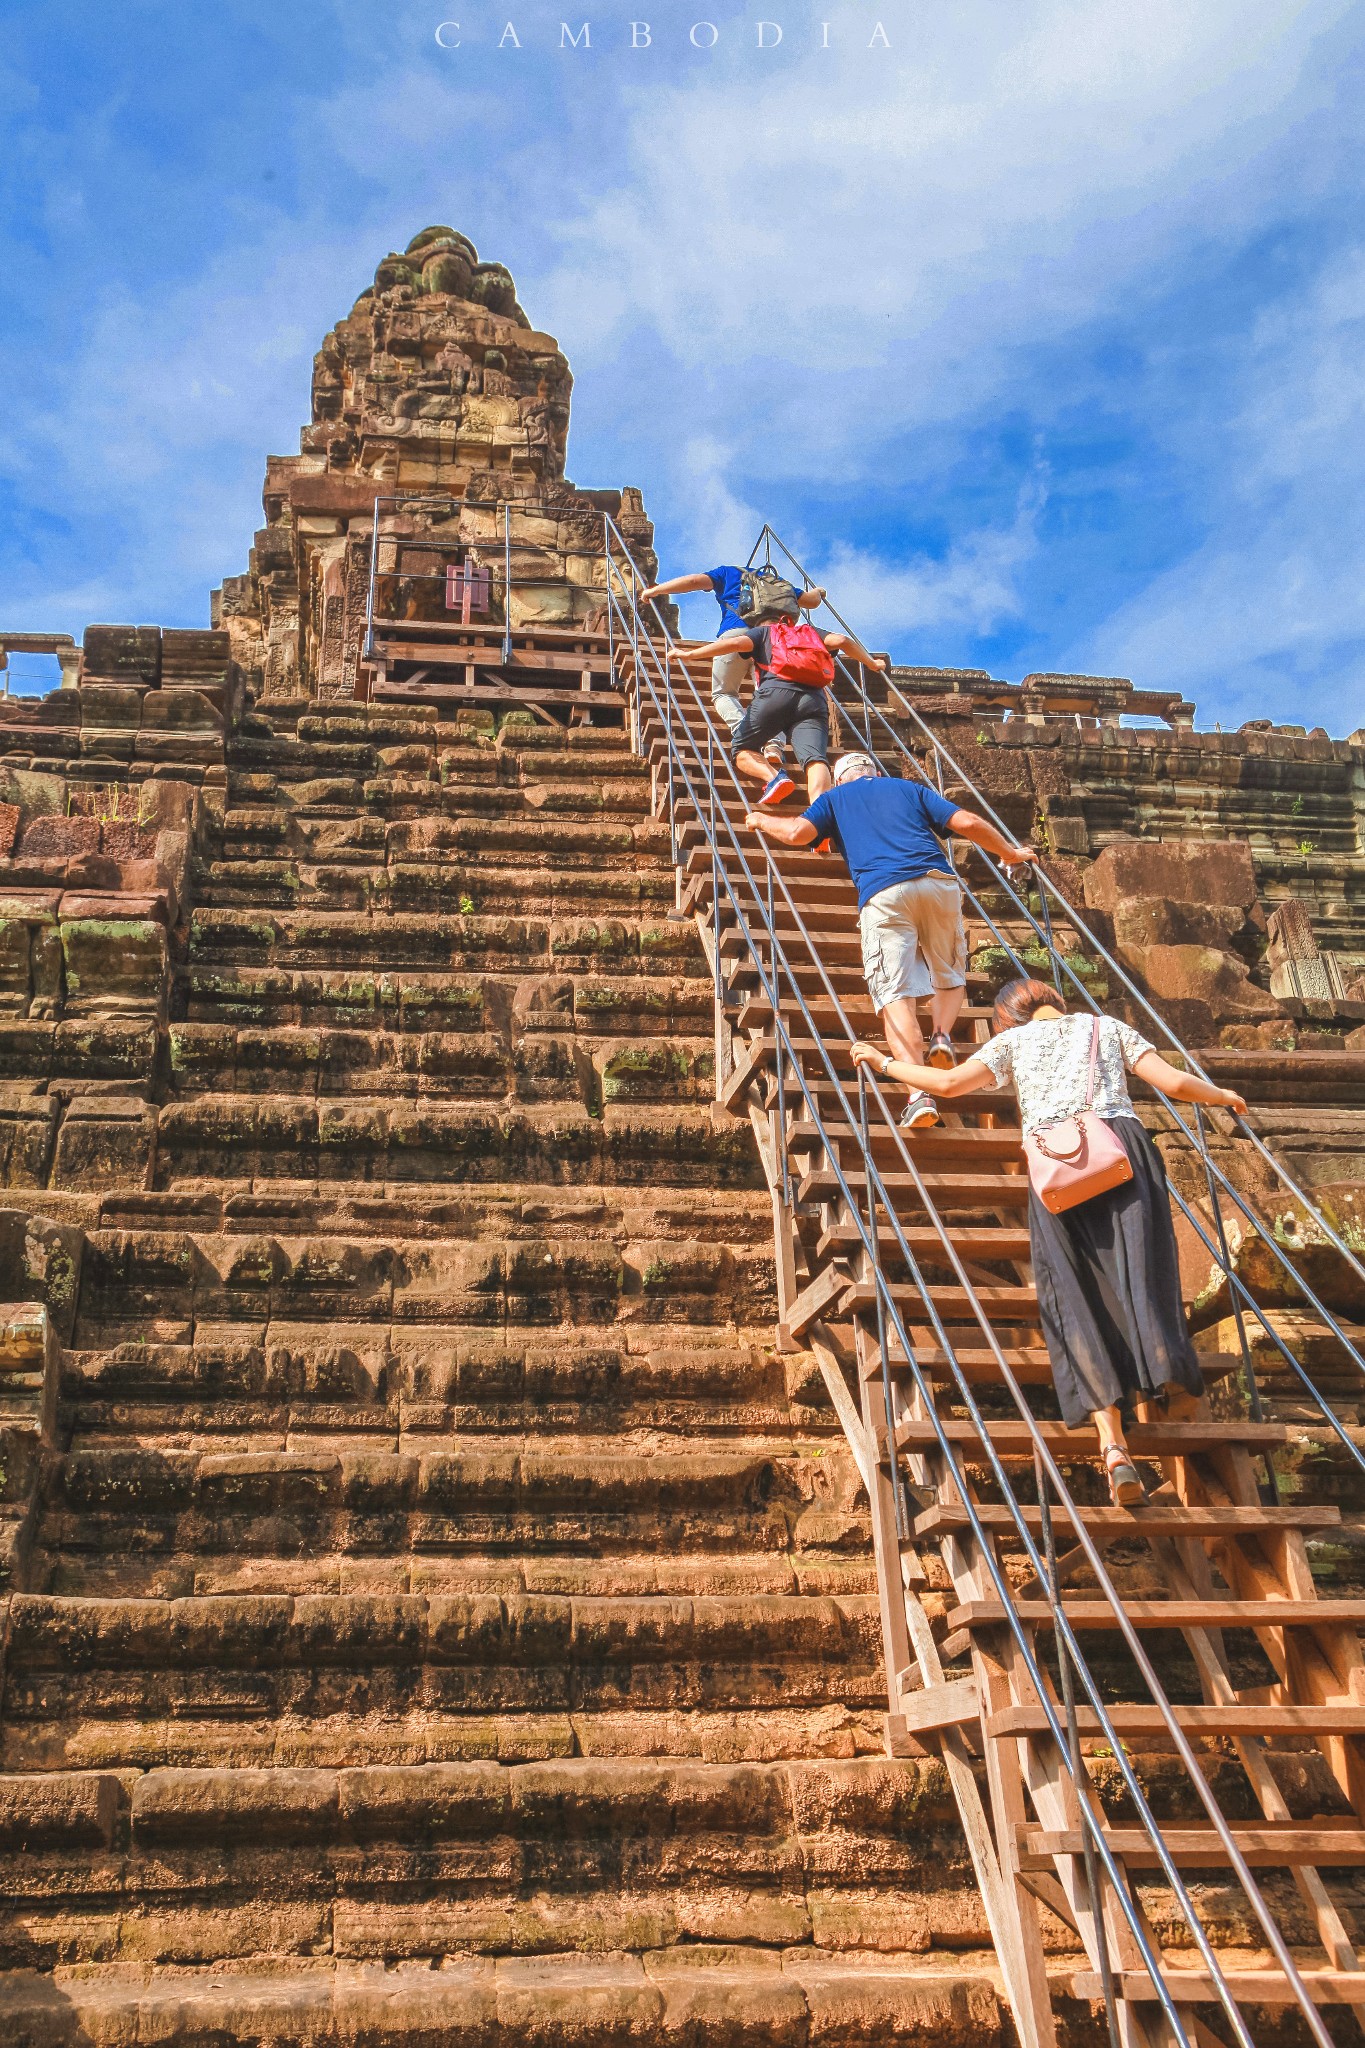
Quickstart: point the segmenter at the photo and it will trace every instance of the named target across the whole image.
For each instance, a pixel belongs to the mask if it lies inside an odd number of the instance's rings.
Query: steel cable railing
[[[638,605],[633,586],[629,596],[631,619],[621,618],[622,626],[628,625],[637,668],[637,683],[647,686],[665,742],[668,762],[671,841],[676,845],[676,771],[681,773],[693,811],[708,836],[713,884],[723,882],[743,938],[774,1016],[775,1049],[781,1068],[789,1058],[816,1129],[821,1133],[834,1174],[871,1265],[880,1325],[883,1315],[890,1320],[963,1501],[964,1509],[980,1546],[983,1560],[1001,1599],[1003,1615],[1011,1629],[1053,1735],[1065,1756],[1072,1753],[1044,1686],[1022,1623],[1014,1612],[1012,1596],[994,1558],[989,1538],[977,1515],[952,1446],[938,1416],[929,1385],[923,1375],[897,1305],[881,1267],[880,1232],[869,1228],[830,1146],[826,1122],[807,1081],[781,1010],[776,970],[779,957],[793,996],[826,1068],[827,1075],[852,1126],[853,1114],[846,1093],[804,997],[784,945],[780,945],[770,907],[765,929],[770,965],[765,967],[760,943],[755,939],[746,912],[720,858],[715,829],[714,752],[708,735],[708,755],[703,765],[698,745],[681,717],[671,677],[673,639],[661,617],[658,621],[665,649],[662,661],[647,635],[644,645],[662,679],[666,702],[660,702],[657,685],[640,656]],[[1330,2038],[1322,2031],[1312,2001],[1296,1969],[1276,1925],[1226,1824],[1135,1630],[1129,1622],[1099,1553],[1085,1530],[1076,1507],[999,1346],[970,1279],[962,1265],[928,1191],[892,1120],[888,1105],[874,1081],[873,1092],[893,1138],[917,1186],[919,1198],[958,1277],[1018,1410],[1032,1433],[1035,1450],[1075,1528],[1088,1560],[1170,1735],[1197,1790],[1242,1889],[1317,2039],[1325,2044]],[[995,1452],[989,1432],[932,1298],[918,1261],[903,1232],[869,1145],[864,1142],[870,1217],[875,1217],[872,1194],[879,1194],[900,1254],[928,1313],[937,1340],[955,1378],[958,1389],[1039,1583],[1046,1589],[1053,1579],[1035,1545],[1004,1467]],[[1058,1633],[1090,1697],[1100,1724],[1110,1738],[1124,1781],[1169,1884],[1240,2039],[1249,2040],[1214,1955],[1138,1783],[1131,1770],[1065,1611],[1056,1595],[1050,1603]],[[846,1015],[782,875],[776,876],[790,912],[845,1029],[852,1033]],[[757,907],[763,903],[756,879],[729,816],[722,813],[730,843]],[[698,771],[706,778],[707,798],[704,806],[677,743],[675,724],[687,731]],[[1121,1901],[1125,1897],[1099,1826],[1091,1812],[1087,1825],[1090,1832],[1101,1836],[1094,1844]],[[614,569],[624,587],[625,574],[610,556],[611,525],[608,520],[608,582],[611,605],[620,609],[625,592],[611,582]],[[713,897],[715,972],[719,975],[720,925],[720,897],[717,885]],[[709,731],[706,708],[684,664],[689,689]],[[1093,1791],[1087,1784],[1075,1786],[1078,1806],[1085,1813]],[[1148,1946],[1139,1926],[1133,1926],[1145,1963],[1148,1959]],[[895,1430],[890,1428],[888,1448],[894,1475],[896,1455]],[[639,574],[622,543],[623,560],[629,565],[633,585]],[[743,799],[743,790],[727,760],[726,765],[738,795]],[[768,857],[768,893],[770,898],[775,864]],[[1184,2036],[1173,2010],[1167,2014],[1183,2041]],[[865,1097],[860,1080],[860,1102]],[[883,1350],[884,1372],[888,1360]]]
[[[400,552],[406,547],[418,553],[453,553],[489,543],[445,539],[434,533],[427,535],[380,533],[380,519],[393,517],[393,508],[402,507],[410,513],[426,509],[458,523],[463,513],[492,510],[495,515],[492,547],[498,547],[497,514],[502,514],[503,602],[502,659],[511,662],[513,641],[510,598],[513,590],[558,587],[563,576],[512,574],[512,550],[514,546],[543,561],[546,550],[538,543],[511,539],[511,513],[533,513],[549,508],[553,501],[534,498],[453,498],[447,493],[397,493],[376,497],[372,519],[363,656],[373,657],[375,628],[428,623],[379,617],[376,610],[379,577],[398,578],[407,583],[446,583],[446,573],[403,570]],[[380,550],[384,545],[397,549],[393,568],[379,569]]]
[[[1253,1412],[1259,1420],[1261,1406],[1243,1320],[1244,1310],[1249,1308],[1282,1358],[1302,1384],[1351,1460],[1365,1474],[1365,1454],[1349,1433],[1327,1399],[1289,1347],[1234,1266],[1223,1223],[1219,1192],[1220,1185],[1260,1231],[1260,1221],[1212,1158],[1204,1135],[1202,1112],[1196,1104],[1197,1136],[1191,1132],[1172,1100],[1154,1084],[1148,1083],[1163,1109],[1199,1153],[1210,1190],[1210,1210],[1219,1236],[1216,1249],[1202,1221],[1178,1186],[1168,1186],[1171,1195],[1227,1281]],[[1303,1296],[1360,1370],[1365,1373],[1365,1362],[1332,1313],[1269,1237],[1266,1241]],[[962,881],[963,892],[972,909],[1022,974],[1027,968],[980,898]],[[1047,941],[1057,985],[1064,970],[1094,1014],[1100,1014],[1099,1004],[1052,939],[1049,919]],[[1276,1483],[1273,1467],[1266,1464],[1272,1488]]]
[[[1215,1252],[1201,1221],[1179,1189],[1171,1188],[1175,1201],[1227,1279],[1253,1411],[1261,1409],[1254,1369],[1242,1327],[1242,1308],[1251,1309],[1277,1352],[1307,1392],[1351,1461],[1365,1473],[1365,1455],[1233,1266],[1223,1227],[1218,1191],[1225,1193],[1267,1246],[1275,1261],[1363,1375],[1365,1358],[1213,1157],[1204,1134],[1202,1115],[1192,1131],[1168,1095],[1152,1087],[1161,1106],[1201,1160],[1211,1192],[1211,1208],[1221,1247]],[[1055,892],[1072,922],[1092,936],[1046,874],[1039,873],[1039,900],[1045,922],[1040,925],[997,861],[977,848],[993,879],[1008,895],[1045,946],[1059,994],[1064,973],[1083,1002],[1098,1015],[1100,1006],[1066,955],[1055,945],[1044,883]],[[863,706],[862,743],[883,766],[870,735],[873,716],[917,777],[927,780],[921,765],[841,656],[836,665]],[[967,902],[1022,975],[1030,970],[979,897],[959,875]],[[1202,1068],[1104,949],[1095,942],[1096,948],[1195,1073],[1203,1074]],[[1331,1237],[1331,1228],[1240,1117],[1239,1122]],[[775,541],[799,575],[809,584],[809,574],[767,525],[749,559],[765,541]],[[934,756],[940,793],[942,786],[941,760],[946,758],[957,774],[964,773],[919,720],[937,750]],[[999,829],[1009,837],[1008,828],[965,776],[963,780]],[[834,709],[856,735],[857,721],[847,707],[833,696]],[[1278,1490],[1274,1467],[1267,1458],[1267,1475],[1272,1490]],[[846,623],[826,597],[827,609],[848,630]],[[1355,1265],[1354,1257],[1344,1245],[1340,1248]]]
[[[1182,1913],[1185,1906],[1192,1906],[1175,1870],[1168,1857],[1164,1853],[1164,1845],[1160,1840],[1140,1789],[1130,1773],[1125,1770],[1124,1774],[1128,1782],[1128,1788],[1140,1813],[1144,1813],[1149,1824],[1149,1839],[1152,1839],[1158,1854],[1158,1859],[1165,1865],[1168,1878],[1178,1899],[1182,1901]],[[951,1358],[956,1366],[956,1362],[948,1336],[929,1298],[922,1274],[901,1233],[897,1229],[896,1233],[899,1238],[917,1288],[926,1302],[940,1342],[947,1356]],[[928,1387],[918,1369],[917,1363],[909,1349],[909,1341],[903,1324],[891,1298],[886,1295],[884,1281],[882,1281],[878,1290],[879,1307],[885,1303],[889,1305],[896,1324],[898,1335],[903,1347],[906,1351],[917,1380],[927,1403],[932,1403]],[[1117,1737],[1097,1691],[1087,1673],[1087,1690],[1091,1695],[1102,1727],[1117,1745]],[[1042,1700],[1046,1697],[1040,1688],[1038,1671],[1029,1652],[1028,1646],[1023,1640],[1022,1631],[1016,1629],[1026,1660],[1026,1667],[1030,1674],[1030,1679]],[[1197,1925],[1192,1925],[1191,1930],[1201,1951],[1205,1956],[1215,1980],[1222,1982],[1216,1961],[1206,1944],[1198,1939],[1200,1931]],[[995,1565],[988,1546],[985,1551],[986,1560],[997,1589],[1002,1595],[1007,1611],[1009,1612],[1008,1595]],[[1038,1555],[1031,1542],[1027,1529],[1016,1514],[1014,1518],[1020,1525],[1020,1530],[1031,1558],[1037,1569],[1041,1571],[1042,1567]],[[943,1444],[958,1483],[959,1491],[963,1491],[961,1475],[943,1434],[939,1431],[940,1438]],[[817,1127],[823,1132],[825,1128],[817,1106],[811,1097],[808,1089],[803,1086],[803,1092],[815,1118]],[[996,1464],[997,1475],[1007,1499],[1014,1505],[1006,1474],[995,1459],[991,1461]],[[783,1027],[783,1035],[787,1041],[783,1048],[784,1058],[789,1052],[793,1060],[793,1064],[799,1068],[799,1064],[795,1058],[795,1046]],[[1061,1740],[1060,1732],[1054,1715],[1049,1711],[1048,1717],[1055,1740]],[[800,997],[798,989],[793,989],[801,1006],[807,1021],[815,1031],[814,1022]],[[840,1173],[839,1178],[845,1198],[852,1204],[853,1199],[851,1190]],[[1073,1655],[1079,1658],[1079,1649],[1067,1623],[1066,1630],[1069,1637]],[[973,1512],[970,1518],[975,1525],[981,1540],[985,1545],[985,1533]],[[842,1097],[842,1087],[826,1056],[826,1064],[832,1078]],[[1058,1483],[1063,1500],[1068,1502],[1070,1498],[1060,1480],[1060,1474],[1058,1474]],[[761,961],[750,937],[750,948],[761,971]],[[1151,1688],[1158,1699],[1162,1698],[1159,1686],[1155,1685],[1154,1672],[1152,1675],[1153,1683]],[[776,1001],[776,988],[768,990],[765,976],[765,989],[769,994],[771,1000]],[[727,876],[727,888],[738,911],[738,901],[729,885]],[[880,1254],[878,1246],[871,1250],[870,1255],[879,1262]],[[669,723],[663,718],[662,709],[657,706],[657,695],[656,706],[666,731]],[[891,1211],[888,1200],[888,1213],[894,1227],[895,1222],[894,1211]],[[1121,1745],[1116,1747],[1115,1753],[1122,1761],[1123,1753]],[[1078,1790],[1078,1803],[1082,1803],[1086,1796],[1084,1792]],[[894,1434],[891,1440],[891,1454],[894,1465]],[[864,1244],[868,1245],[867,1233],[860,1231]],[[1267,1932],[1273,1942],[1273,1922]],[[1239,2027],[1239,2039],[1246,2038],[1244,2031]],[[962,1277],[970,1292],[970,1285],[964,1273]],[[978,1413],[975,1418],[980,1429],[981,1419]],[[695,792],[690,787],[689,777],[689,792],[695,800]],[[749,937],[746,920],[746,939]],[[748,874],[751,884],[753,880],[751,873]],[[1112,1865],[1107,1865],[1112,1875]],[[747,862],[743,864],[747,872]],[[1106,1577],[1101,1570],[1101,1578]],[[930,1213],[934,1213],[931,1204]],[[1059,1621],[1065,1619],[1059,1615]],[[844,1097],[846,1111],[847,1102]],[[743,862],[742,850],[741,861]],[[1183,2033],[1180,2038],[1184,2039]]]
[[[1365,1358],[1214,1158],[1204,1135],[1202,1116],[1193,1131],[1163,1091],[1152,1088],[1160,1104],[1200,1158],[1211,1189],[1211,1206],[1222,1245],[1226,1240],[1216,1193],[1221,1188],[1264,1243],[1276,1262],[1358,1368],[1365,1375]],[[1095,937],[1044,872],[1039,869],[1039,900],[1045,922],[1041,926],[998,863],[978,848],[992,877],[1011,899],[1045,947],[1058,989],[1063,972],[1092,1012],[1099,1013],[1098,1001],[1053,939],[1046,891],[1051,889],[1077,929],[1086,931],[1086,941],[1114,972],[1184,1060],[1189,1070],[1208,1078],[1201,1066]],[[1356,1464],[1365,1470],[1365,1457],[1231,1265],[1215,1255],[1225,1272],[1237,1315],[1241,1296],[1252,1307],[1275,1347],[1317,1403],[1326,1422]],[[1365,1269],[1244,1119],[1236,1117],[1233,1122],[1251,1138],[1255,1147],[1364,1280]],[[874,715],[915,775],[927,781],[923,767],[841,657],[837,665],[864,708],[864,732],[869,734]],[[1008,829],[909,704],[905,705],[934,747],[941,787],[941,761],[945,758],[999,829],[1008,836]],[[976,913],[1022,974],[1029,970],[979,898],[964,882],[964,892]],[[1178,1204],[1209,1249],[1207,1234],[1182,1194],[1172,1189]],[[1243,1348],[1253,1406],[1260,1406],[1249,1355]],[[763,537],[774,539],[800,574],[806,574],[779,538],[766,526]],[[856,733],[858,723],[846,706],[834,699],[835,710]],[[843,624],[842,616],[830,605],[831,614]],[[876,754],[869,737],[863,743]]]
[[[1086,934],[1086,943],[1121,982],[1127,992],[1172,1048],[1180,1053],[1192,1072],[1210,1078],[1166,1021],[1104,946],[1041,866],[1038,871],[1040,902],[1045,890],[1051,893],[1070,922]],[[1336,1250],[1347,1260],[1358,1278],[1365,1282],[1365,1265],[1298,1184],[1285,1165],[1244,1118],[1236,1116],[1233,1123],[1271,1169],[1289,1194],[1299,1201]],[[979,787],[974,783],[911,702],[888,675],[888,683],[940,763],[945,762],[992,823],[1008,837],[1012,835]],[[916,758],[842,659],[838,664],[868,714],[875,714],[900,753],[923,775]],[[808,585],[809,574],[774,530],[766,522],[749,560],[765,542],[774,543]],[[1049,939],[1026,904],[1003,877],[1002,884],[1045,946]],[[845,631],[853,631],[826,596],[824,605]],[[1248,1217],[1264,1235],[1262,1223],[1248,1210]],[[1273,1238],[1266,1239],[1278,1251]]]
[[[1236,1270],[1223,1226],[1218,1189],[1226,1193],[1262,1236],[1285,1273],[1363,1374],[1365,1361],[1334,1315],[1269,1235],[1249,1205],[1214,1160],[1204,1137],[1202,1115],[1196,1106],[1197,1134],[1191,1130],[1171,1099],[1153,1084],[1147,1083],[1163,1108],[1200,1157],[1211,1192],[1211,1211],[1220,1241],[1215,1248],[1201,1219],[1179,1188],[1171,1185],[1170,1194],[1227,1280],[1253,1411],[1259,1415],[1261,1403],[1243,1325],[1243,1311],[1250,1309],[1272,1344],[1314,1402],[1327,1425],[1354,1464],[1365,1474],[1365,1454]],[[1029,969],[982,900],[959,875],[964,895],[976,915],[1022,975]],[[1048,916],[1045,941],[1060,995],[1062,973],[1067,975],[1079,995],[1095,1014],[1101,1014],[1099,1003],[1053,940]],[[1011,885],[991,857],[978,848],[991,871],[1013,896]],[[1270,1486],[1277,1487],[1273,1466],[1266,1460]],[[913,755],[907,755],[917,773],[923,775]],[[847,717],[846,707],[835,707]]]
[[[775,975],[779,946],[775,929],[770,922],[767,932],[770,965],[764,966],[762,945],[754,936],[745,911],[724,867],[718,864],[714,843],[712,847],[712,870],[724,883],[742,936],[774,1014],[783,1064],[789,1057],[814,1124],[828,1142],[828,1135],[820,1107],[806,1080],[793,1042],[782,1018],[779,984]],[[1028,1676],[1042,1703],[1055,1737],[1062,1738],[1042,1674],[1023,1629],[1014,1616],[1008,1586],[996,1562],[962,1474],[951,1441],[935,1420],[942,1450],[966,1504],[968,1518],[982,1542],[987,1569],[1009,1615]],[[1085,1824],[1089,1833],[1098,1836],[1096,1845],[1159,1996],[1164,1993],[1164,1980],[1146,1934],[1140,1910],[1128,1894],[1102,1834],[1102,1826],[1088,1806],[1091,1795],[1088,1784],[1078,1789],[1078,1806],[1087,1816]],[[880,1245],[859,1217],[859,1235],[878,1275],[877,1298],[880,1311],[889,1311],[899,1340],[909,1357],[932,1415],[933,1409],[927,1384],[919,1373],[906,1329],[880,1275]],[[671,752],[677,752],[668,711],[659,701],[656,687],[643,668],[638,673],[648,688]],[[855,1217],[859,1214],[853,1192],[832,1151],[829,1155],[840,1190]],[[894,1473],[896,1457],[893,1410],[891,1406],[889,1376],[884,1372],[889,1432],[889,1451]],[[749,884],[757,896],[757,883],[727,820],[727,827]],[[780,955],[807,1023],[816,1029],[791,975],[784,948]],[[1188,2043],[1169,1996],[1161,1996],[1182,2044]],[[949,1338],[930,1302],[929,1311],[942,1345],[951,1353]],[[826,1058],[827,1068],[848,1113],[849,1107],[837,1075]],[[685,765],[682,772],[695,808],[700,802]],[[675,701],[670,683],[665,683],[669,705]],[[1210,1951],[1209,1959],[1215,1973],[1218,1966]],[[1192,1933],[1198,1941],[1198,1929],[1192,1926]],[[717,915],[716,936],[719,940],[719,920]],[[922,1277],[916,1281],[923,1293]],[[1101,1705],[1101,1719],[1108,1725]],[[713,900],[718,909],[719,893]],[[888,1353],[883,1352],[884,1369]]]

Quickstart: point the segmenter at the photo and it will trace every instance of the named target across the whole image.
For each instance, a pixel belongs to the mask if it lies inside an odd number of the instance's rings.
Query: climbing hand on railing
[[[1246,1100],[1234,1090],[1221,1087],[1201,1075],[1177,1068],[1152,1048],[1137,1058],[1134,1072],[1150,1086],[1174,1100],[1230,1110],[1242,1117],[1247,1113]]]
[[[851,1054],[856,1067],[867,1065],[873,1066],[880,1072],[884,1073],[892,1057],[883,1049],[864,1041],[853,1041],[851,1048]]]

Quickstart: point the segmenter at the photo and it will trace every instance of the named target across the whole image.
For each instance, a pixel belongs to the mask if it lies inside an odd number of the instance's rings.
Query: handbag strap
[[[1095,1087],[1097,1062],[1099,1047],[1101,1018],[1097,1013],[1093,1020],[1087,1082],[1084,1107],[1087,1112],[1092,1108]]]

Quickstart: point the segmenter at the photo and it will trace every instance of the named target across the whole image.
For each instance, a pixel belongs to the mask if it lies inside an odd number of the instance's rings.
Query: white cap
[[[836,764],[833,773],[833,781],[836,786],[853,776],[878,775],[880,771],[877,761],[869,754],[862,751],[851,751],[843,754]]]

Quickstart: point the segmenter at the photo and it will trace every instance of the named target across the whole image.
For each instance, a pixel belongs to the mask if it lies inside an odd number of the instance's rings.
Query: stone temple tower
[[[433,616],[442,574],[459,559],[487,566],[491,609],[510,624],[585,624],[600,605],[602,511],[611,512],[646,572],[653,575],[652,534],[638,489],[586,492],[564,478],[572,375],[555,338],[532,327],[504,265],[480,261],[472,241],[449,227],[433,226],[416,235],[405,252],[387,255],[350,312],[327,336],[314,362],[311,423],[302,430],[299,456],[267,458],[264,515],[245,574],[227,578],[213,596],[213,623],[230,632],[234,657],[264,697],[352,697],[361,678],[377,499],[380,531],[402,549],[380,547],[379,569],[401,568],[381,594],[412,616]],[[429,560],[411,543],[430,538]],[[503,561],[511,565],[510,591],[504,588]]]

